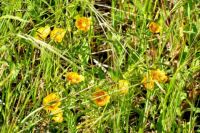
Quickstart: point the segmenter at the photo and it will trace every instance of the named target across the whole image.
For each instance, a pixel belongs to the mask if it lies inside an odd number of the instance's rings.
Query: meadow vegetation
[[[86,133],[133,133],[137,132],[142,133],[189,133],[200,132],[200,4],[199,0],[0,0],[0,132],[5,133],[47,132]]]

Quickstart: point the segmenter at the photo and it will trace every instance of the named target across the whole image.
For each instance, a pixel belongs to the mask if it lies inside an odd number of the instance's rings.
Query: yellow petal
[[[127,94],[129,89],[129,82],[126,80],[119,80],[119,86],[118,84],[121,95],[122,94]]]
[[[51,29],[50,31],[50,26],[47,25],[47,26],[39,28],[36,33],[35,38],[41,40],[43,39],[44,41],[50,33]]]
[[[141,83],[143,84],[146,89],[153,90],[154,88],[154,80],[151,79],[151,76],[150,78],[144,77]]]
[[[76,20],[75,25],[78,29],[86,32],[87,31],[90,29],[91,21],[91,19],[86,17],[78,17]]]
[[[152,21],[149,25],[149,30],[153,33],[159,33],[161,30],[160,24],[159,26],[157,23],[153,22]]]
[[[63,122],[63,113],[61,109],[57,109],[59,110],[56,110],[54,116],[52,118],[54,121],[59,123]]]
[[[72,84],[76,84],[81,82],[84,81],[84,76],[77,74],[79,73],[73,72],[68,72],[66,75],[66,79]]]
[[[97,89],[97,91],[93,93],[92,97],[94,98],[92,99],[95,103],[96,105],[100,106],[104,106],[108,103],[110,102],[110,97],[107,92],[100,89]]]
[[[159,82],[165,83],[168,79],[168,78],[165,73],[166,72],[159,70],[161,69],[156,69],[158,70],[153,70],[151,71],[151,75],[153,79],[153,80],[157,80]]]
[[[63,37],[64,38],[66,32],[67,31],[61,28],[56,28],[56,27],[51,31],[50,36],[50,38],[56,42],[60,42],[58,43],[62,42]]]
[[[47,111],[52,111],[57,110],[60,105],[61,105],[60,98],[56,93],[52,93],[48,95],[43,99],[43,106],[46,106],[43,108]]]

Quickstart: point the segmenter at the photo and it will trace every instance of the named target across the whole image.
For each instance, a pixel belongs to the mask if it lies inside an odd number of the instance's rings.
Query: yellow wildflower
[[[129,82],[126,80],[119,80],[119,82],[118,86],[121,94],[127,94],[129,89]]]
[[[149,25],[149,30],[153,33],[158,33],[162,30],[161,29],[160,25],[154,22],[151,22]]]
[[[159,70],[161,69],[156,69],[158,70],[153,70],[151,71],[151,75],[153,78],[153,80],[157,80],[159,82],[165,83],[168,79],[168,78],[165,73],[166,72]]]
[[[99,106],[103,106],[107,104],[108,102],[109,104],[110,98],[110,97],[107,92],[100,89],[97,89],[97,91],[93,93],[92,98],[93,96],[93,100],[95,103],[96,104]]]
[[[151,70],[149,75],[144,77],[141,83],[143,83],[144,87],[148,89],[153,89],[154,88],[154,84],[156,80],[157,81],[161,83],[165,83],[168,79],[168,78],[165,73],[166,72],[159,70],[161,69],[156,69],[158,70]]]
[[[61,28],[56,28],[56,27],[51,31],[50,36],[50,38],[56,42],[62,42],[63,37],[65,36],[66,30],[65,30]]]
[[[56,93],[52,93],[50,94],[43,99],[43,106],[46,106],[43,108],[47,111],[53,111],[57,110],[60,105],[61,105],[60,98]]]
[[[76,84],[81,82],[84,81],[84,76],[77,74],[79,73],[73,72],[68,72],[66,75],[66,79],[72,84]]]
[[[63,113],[61,109],[57,109],[59,110],[56,110],[54,116],[52,118],[54,121],[59,123],[63,122]]]
[[[37,31],[35,35],[35,38],[41,40],[45,40],[50,33],[51,29],[50,31],[50,26],[46,25],[48,26],[42,27],[40,27]]]
[[[91,22],[90,18],[84,17],[80,17],[76,19],[75,26],[80,30],[85,31],[85,32],[89,30],[91,23]]]
[[[153,81],[152,77],[147,77],[149,78],[145,77],[144,77],[141,83],[143,84],[146,89],[148,89],[152,90],[154,87],[154,79]]]

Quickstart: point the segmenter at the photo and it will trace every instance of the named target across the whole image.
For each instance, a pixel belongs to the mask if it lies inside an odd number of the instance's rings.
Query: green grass
[[[200,132],[200,57],[200,2],[197,0],[154,0],[82,0],[0,0],[0,130],[2,133],[25,132],[63,132],[72,133],[76,132],[91,133],[95,132],[100,133],[108,132],[119,133],[149,132],[184,133]],[[51,92],[57,92],[61,97],[64,121],[61,123],[56,123],[51,119],[52,115],[47,113],[43,108],[42,103],[43,98]],[[65,37],[61,43],[56,43],[48,37],[45,41],[38,41],[33,37],[38,28],[46,26],[59,27],[66,29]],[[164,70],[169,78],[168,82],[164,84],[157,83],[153,90],[146,90],[141,82],[145,73],[152,69],[159,69]],[[92,94],[98,87],[108,92],[111,97],[110,103],[103,107],[99,107],[91,100]],[[90,30],[86,32],[79,31],[75,26],[75,19],[77,15],[89,17],[93,20]],[[84,75],[85,81],[79,84],[74,85],[70,85],[64,76],[68,71],[74,71]],[[114,89],[119,79],[127,79],[130,83],[129,93],[125,96],[121,95]],[[148,24],[153,21],[157,22],[163,28],[160,34],[154,34],[149,31]]]

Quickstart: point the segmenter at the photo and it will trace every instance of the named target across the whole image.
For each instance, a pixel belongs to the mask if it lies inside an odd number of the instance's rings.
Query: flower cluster
[[[56,93],[52,93],[48,95],[43,99],[43,103],[44,109],[48,112],[50,112],[54,114],[53,118],[52,118],[55,122],[59,122],[59,123],[63,121],[63,115],[62,110],[58,107],[61,105],[60,98]]]
[[[48,26],[42,27],[40,27],[37,31],[35,35],[35,38],[39,40],[45,40],[50,34],[50,38],[56,42],[60,42],[58,43],[62,42],[62,38],[63,39],[66,32],[67,31],[61,28],[58,28],[54,27],[54,28],[51,32],[50,26],[46,25]]]
[[[59,106],[61,105],[60,98],[56,93],[51,93],[43,99],[43,104],[44,108],[47,112],[51,112],[53,115],[52,119],[56,122],[60,122],[59,123],[63,121],[63,112],[61,108]],[[51,27],[47,25],[47,26],[39,28],[36,33],[35,38],[39,39],[40,40],[45,40],[50,34],[50,38],[56,42],[62,42],[63,39],[66,33],[66,30],[61,28],[54,27],[52,31],[50,28]],[[155,82],[164,83],[168,80],[168,78],[165,73],[165,72],[158,69],[156,70],[151,70],[150,73],[146,74],[141,82],[144,86],[146,88],[152,90],[154,87]],[[108,92],[101,89],[97,88],[95,92],[93,92],[91,96],[93,101],[96,105],[101,107],[107,105],[110,101],[111,97]],[[75,25],[77,29],[85,32],[89,30],[90,28],[91,23],[91,19],[90,18],[82,17],[78,17],[76,20]],[[76,72],[67,72],[65,76],[67,81],[70,85],[74,84],[78,84],[84,81],[85,79],[83,75],[79,74]],[[123,95],[127,94],[129,92],[129,88],[130,84],[128,80],[123,79],[118,81],[117,85],[115,85],[115,89],[116,87],[118,92]],[[156,23],[152,21],[149,25],[149,30],[153,33],[158,33],[161,31],[161,27]]]
[[[50,34],[50,38],[56,42],[61,43],[66,33],[66,30],[62,28],[54,27],[54,28],[51,32],[51,29],[49,25],[44,26],[46,27],[42,27],[38,28],[34,36],[36,39],[44,41],[42,40],[45,40]],[[76,20],[75,25],[78,29],[85,32],[89,30],[90,28],[91,23],[91,19],[86,17],[78,17]]]
[[[151,90],[155,87],[154,86],[155,81],[159,82],[160,83],[165,83],[168,79],[168,78],[165,73],[166,72],[159,70],[161,69],[156,69],[158,70],[151,70],[149,74],[146,74],[141,83],[143,83],[144,87]]]

